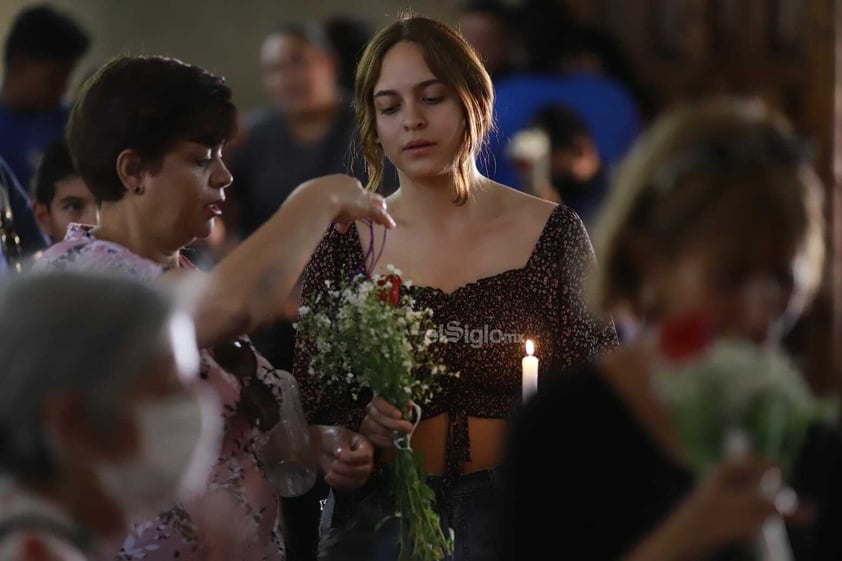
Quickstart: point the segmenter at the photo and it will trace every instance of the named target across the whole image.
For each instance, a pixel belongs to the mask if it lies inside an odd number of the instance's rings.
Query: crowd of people
[[[388,473],[400,435],[409,436],[442,531],[454,537],[450,561],[510,561],[548,557],[596,560],[746,559],[771,517],[787,521],[789,560],[842,560],[842,435],[837,424],[810,428],[792,472],[769,492],[769,480],[780,468],[759,454],[725,457],[703,478],[690,469],[674,420],[652,381],[661,365],[671,360],[667,334],[677,331],[771,348],[812,301],[825,270],[823,187],[788,120],[757,100],[718,98],[656,114],[609,38],[597,30],[570,24],[560,12],[511,11],[502,4],[484,1],[465,4],[458,28],[423,16],[403,16],[373,33],[357,21],[283,23],[266,35],[259,56],[270,104],[249,114],[237,108],[225,79],[193,64],[164,56],[117,56],[91,72],[68,106],[62,101],[70,75],[92,40],[69,16],[45,5],[22,10],[7,39],[0,102],[0,480],[0,560],[399,560],[403,538]],[[387,276],[399,268],[415,309],[431,311],[435,323],[517,336],[499,341],[433,341],[436,357],[454,373],[414,419],[404,404],[331,386],[311,367],[320,343],[293,330],[301,303],[324,300],[354,272]],[[308,423],[301,431],[319,475],[311,491],[294,498],[278,490],[278,438],[299,399]],[[539,342],[538,392],[528,398],[522,388],[523,337]],[[511,148],[523,131],[532,133],[530,147]]]

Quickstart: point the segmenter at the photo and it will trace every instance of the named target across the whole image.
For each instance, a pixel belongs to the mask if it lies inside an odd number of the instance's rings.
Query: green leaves
[[[396,511],[399,515],[402,539],[400,547],[400,561],[439,561],[452,552],[453,544],[452,531],[446,535],[441,526],[440,520],[433,508],[435,500],[434,492],[423,480],[419,459],[408,450],[398,450],[394,462],[391,467],[397,484],[394,490],[396,501]]]

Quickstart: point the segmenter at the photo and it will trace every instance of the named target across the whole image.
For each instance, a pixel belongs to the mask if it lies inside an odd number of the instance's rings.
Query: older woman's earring
[[[144,187],[140,184],[138,184],[133,187],[133,192],[137,195],[142,195],[144,191]]]

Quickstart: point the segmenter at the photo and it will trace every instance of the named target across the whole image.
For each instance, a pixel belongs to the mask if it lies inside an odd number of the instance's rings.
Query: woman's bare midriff
[[[468,473],[490,469],[498,465],[502,459],[503,445],[509,425],[506,420],[474,417],[468,417],[468,429],[470,441],[470,451],[471,461],[462,464],[462,473]],[[441,414],[421,422],[412,437],[412,449],[422,453],[422,471],[429,475],[443,475],[445,471],[445,449],[448,427],[448,414]]]

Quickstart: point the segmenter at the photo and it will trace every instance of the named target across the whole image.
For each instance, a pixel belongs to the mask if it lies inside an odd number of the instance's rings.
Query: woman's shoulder
[[[61,270],[81,270],[99,272],[122,272],[146,280],[154,278],[163,273],[163,268],[158,264],[136,255],[128,249],[116,243],[98,239],[92,234],[90,227],[72,224],[65,239],[43,251],[33,265],[33,270],[38,271]]]
[[[570,428],[582,421],[583,417],[603,410],[613,393],[610,387],[606,384],[598,365],[594,362],[589,362],[570,369],[559,370],[552,365],[540,374],[538,391],[523,406],[515,418],[513,432],[530,434],[534,432],[541,432],[551,426],[556,427],[563,426]]]
[[[543,224],[542,237],[556,240],[563,239],[575,239],[581,242],[583,238],[589,240],[584,224],[575,211],[566,205],[552,202],[495,182],[498,193],[498,200],[501,207],[514,218],[514,226],[521,231],[535,224]]]
[[[635,432],[626,408],[614,390],[606,381],[598,365],[593,362],[562,371],[541,373],[537,393],[524,403],[518,412],[514,415],[507,440],[507,454],[517,465],[523,461],[516,457],[528,458],[545,453],[548,441],[558,443],[580,453],[588,449],[601,457],[614,453],[604,449],[593,450],[595,442],[599,442],[611,449],[618,445],[616,440],[621,432]],[[584,467],[578,461],[579,467],[568,466],[572,471]]]
[[[556,213],[561,205],[519,190],[501,183],[491,182],[490,186],[494,193],[499,206],[525,220],[546,222],[554,213]]]

